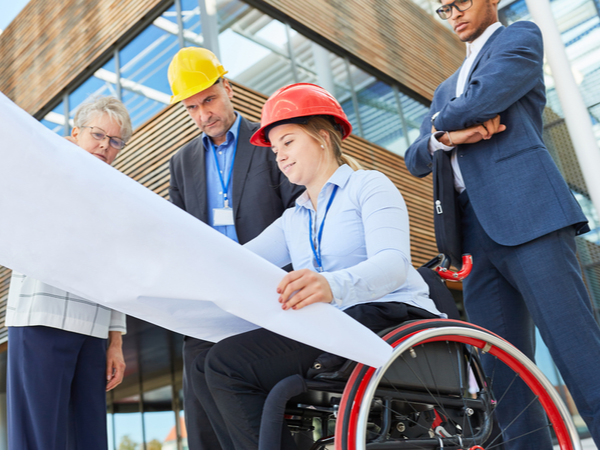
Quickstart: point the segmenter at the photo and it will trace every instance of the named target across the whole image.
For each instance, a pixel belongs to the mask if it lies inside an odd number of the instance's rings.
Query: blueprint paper
[[[261,327],[312,346],[378,368],[391,356],[391,347],[371,331],[331,305],[320,303],[295,311],[283,311],[277,300],[276,288],[285,272],[224,236],[120,172],[49,130],[0,93],[0,264],[111,308],[182,334],[216,342],[230,336]]]

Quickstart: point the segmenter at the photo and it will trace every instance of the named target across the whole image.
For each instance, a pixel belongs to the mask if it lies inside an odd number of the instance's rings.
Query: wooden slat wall
[[[6,341],[7,337],[7,328],[4,326],[6,313],[6,306],[11,275],[11,270],[4,267],[0,266],[0,353],[3,351],[2,344]]]
[[[200,134],[199,130],[179,103],[169,107],[139,128],[131,142],[119,156],[115,163],[115,167],[163,197],[167,197],[169,180],[168,162],[172,154],[184,144]],[[344,143],[345,152],[359,160],[366,168],[379,170],[389,176],[402,193],[409,209],[411,232],[411,244],[413,264],[419,266],[437,254],[434,238],[431,200],[432,196],[431,178],[418,179],[409,174],[405,166],[403,158],[352,134]],[[261,108],[266,98],[263,94],[233,83],[235,92],[234,103],[236,109],[250,120],[259,121]]]
[[[291,18],[291,22],[298,23],[335,44],[386,74],[411,90],[430,100],[436,87],[458,69],[465,56],[465,47],[455,35],[410,0],[248,0],[257,5],[262,3],[275,8]]]
[[[172,153],[201,133],[180,103],[168,107],[137,129],[131,141],[114,163],[114,167],[163,197],[168,198],[169,173],[168,163]],[[410,219],[411,253],[413,264],[417,267],[430,259],[437,254],[434,235],[431,200],[432,196],[432,178],[418,179],[409,174],[405,166],[403,158],[352,134],[344,143],[344,151],[359,160],[365,168],[378,170],[386,174],[394,183],[402,193],[407,205]],[[250,120],[259,121],[261,109],[266,97],[260,93],[236,84],[232,83],[235,92],[234,105],[237,110]],[[3,325],[10,277],[10,271],[0,266],[0,345],[6,338],[6,329]]]
[[[170,2],[163,0],[97,0],[93,1],[81,0],[31,0],[16,18],[0,36],[0,91],[32,115],[35,114],[102,55],[124,34],[156,7]]]
[[[169,0],[141,0],[131,1],[109,0],[32,0],[0,36],[0,90],[29,113],[35,114],[43,108],[49,100],[55,98],[99,57],[109,52],[114,44],[137,23],[157,8],[167,4]],[[431,99],[436,86],[459,66],[464,56],[464,47],[452,34],[410,0],[263,0],[252,0],[254,4],[259,3],[279,10],[293,21],[317,33],[426,98]]]
[[[130,1],[108,0],[31,0],[19,15],[0,36],[0,90],[30,114],[37,114],[104,55],[133,27],[167,4],[170,0],[144,0]],[[319,34],[341,48],[356,55],[423,97],[430,99],[437,84],[454,71],[462,61],[464,48],[450,33],[409,0],[250,0],[281,11],[302,27]],[[167,108],[136,130],[133,140],[115,163],[117,168],[165,198],[168,187],[168,159],[177,149],[200,133],[181,106],[175,105]],[[436,253],[433,231],[431,206],[432,188],[430,179],[419,180],[408,174],[402,158],[353,135],[345,143],[345,150],[363,163],[366,168],[375,168],[387,174],[401,191],[409,208],[413,264],[419,265]],[[265,97],[241,86],[235,86],[237,109],[249,119],[258,120]],[[0,347],[5,340],[4,315],[10,271],[0,266]]]

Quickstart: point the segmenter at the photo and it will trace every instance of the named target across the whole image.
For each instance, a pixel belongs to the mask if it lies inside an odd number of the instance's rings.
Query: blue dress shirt
[[[335,184],[338,188],[324,223],[321,244],[321,255],[325,276],[331,288],[334,298],[333,304],[342,310],[360,303],[379,302],[403,302],[426,310],[437,315],[441,315],[430,298],[428,286],[411,264],[408,211],[400,192],[386,176],[376,171],[353,171],[348,165],[343,165],[332,175],[319,194],[315,211],[306,191],[296,200],[296,207],[287,209],[283,215],[256,238],[244,246],[279,267],[292,263],[295,270],[307,268],[316,272],[316,264],[309,236],[309,215],[312,215],[313,237],[321,226],[326,207]]]
[[[227,179],[233,163],[233,157],[238,141],[238,133],[241,120],[241,116],[236,112],[236,120],[226,134],[226,138],[225,142],[215,148],[219,169],[217,167],[212,149],[213,144],[210,138],[204,133],[202,137],[205,154],[207,197],[209,225],[236,242],[238,242],[238,237],[234,225],[220,226],[213,226],[214,220],[214,208],[224,208],[224,198],[223,191],[218,171],[220,168],[224,183],[227,183]],[[229,200],[229,206],[232,207],[232,183],[231,179],[227,188],[227,197]]]

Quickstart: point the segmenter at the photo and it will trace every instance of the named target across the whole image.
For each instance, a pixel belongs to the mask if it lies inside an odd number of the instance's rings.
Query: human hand
[[[307,269],[302,269],[297,271],[293,271],[285,275],[277,287],[277,291],[280,295],[279,302],[282,303],[282,309],[286,310],[291,309],[298,310],[310,304],[319,302],[330,303],[333,299],[333,295],[327,279],[322,275]]]
[[[462,130],[458,130],[449,132],[450,137],[449,139],[447,134],[442,135],[438,140],[443,144],[449,146],[455,146],[461,144],[472,144],[480,141],[489,139],[496,134],[506,130],[506,126],[500,123],[500,115],[497,116],[481,124],[477,124]],[[432,125],[432,133],[437,131]]]
[[[120,332],[116,331],[109,331],[109,345],[107,351],[107,363],[106,368],[107,382],[106,391],[113,389],[121,383],[123,379],[126,365],[124,359],[122,349],[122,337]]]

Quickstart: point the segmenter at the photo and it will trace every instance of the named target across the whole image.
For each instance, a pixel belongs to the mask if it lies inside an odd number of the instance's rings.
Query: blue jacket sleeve
[[[432,163],[433,159],[428,147],[431,134],[431,118],[434,113],[433,105],[432,107],[424,118],[420,128],[420,135],[410,146],[407,150],[404,157],[406,166],[411,174],[418,177],[424,177],[432,172]]]
[[[483,55],[482,58],[490,58],[489,63],[482,60],[474,71],[469,83],[462,95],[452,100],[442,107],[435,121],[437,130],[451,131],[464,129],[475,124],[484,122],[503,112],[529,92],[539,82],[543,64],[543,44],[541,32],[535,23],[524,21],[513,24],[504,30],[491,45],[493,46],[489,55]]]

